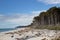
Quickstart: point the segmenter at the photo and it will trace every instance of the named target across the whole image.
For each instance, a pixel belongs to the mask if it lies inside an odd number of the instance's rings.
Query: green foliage
[[[56,7],[57,6],[53,7],[48,10],[46,12],[42,12],[39,14],[39,16],[34,17],[34,20],[35,20],[36,24],[38,24],[38,26],[35,27],[39,29],[51,29],[51,30],[60,30],[60,26],[56,26],[56,24],[60,24],[60,8],[59,7]],[[49,25],[52,25],[52,26],[49,26]],[[38,23],[39,23],[39,24]],[[42,26],[41,26],[42,25]]]
[[[45,12],[42,12],[38,15],[40,16],[34,17],[34,19],[39,20],[40,20],[41,17],[45,16],[49,16],[54,15],[55,12],[59,13],[58,12],[60,13],[60,8],[59,8],[55,6],[55,7],[50,8],[50,9]]]
[[[35,28],[38,29],[44,29],[55,30],[60,30],[60,26],[52,26],[46,25],[44,26],[39,26]]]
[[[33,18],[37,21],[41,20],[40,19],[40,17],[38,16]]]

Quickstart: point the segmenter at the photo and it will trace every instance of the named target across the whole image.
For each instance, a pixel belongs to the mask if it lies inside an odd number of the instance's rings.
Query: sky
[[[28,25],[32,23],[34,17],[39,15],[41,13],[39,12],[45,11],[54,6],[60,7],[59,3],[60,5],[60,0],[0,0],[0,28],[15,28],[17,26],[23,26]]]

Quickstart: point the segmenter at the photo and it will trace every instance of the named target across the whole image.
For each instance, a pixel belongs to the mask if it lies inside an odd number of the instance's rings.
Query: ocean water
[[[11,31],[9,30],[14,30],[14,28],[3,28],[5,29],[0,29],[0,32]]]

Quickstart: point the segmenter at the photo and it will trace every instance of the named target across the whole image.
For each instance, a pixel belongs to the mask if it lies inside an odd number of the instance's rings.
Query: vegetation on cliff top
[[[33,22],[31,26],[35,28],[39,28],[43,29],[41,28],[46,29],[55,29],[56,31],[56,29],[60,30],[60,8],[58,7],[53,7],[51,8],[45,12],[41,12],[38,16],[34,17],[34,18]]]

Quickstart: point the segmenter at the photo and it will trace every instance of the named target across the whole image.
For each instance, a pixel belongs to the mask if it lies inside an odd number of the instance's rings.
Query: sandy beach
[[[0,35],[0,40],[43,40],[43,39],[47,40],[51,40],[60,36],[60,31],[57,31],[57,34],[55,30],[51,30],[43,29],[44,30],[40,29],[36,29],[26,28],[20,28],[18,29],[6,32],[1,32]]]

